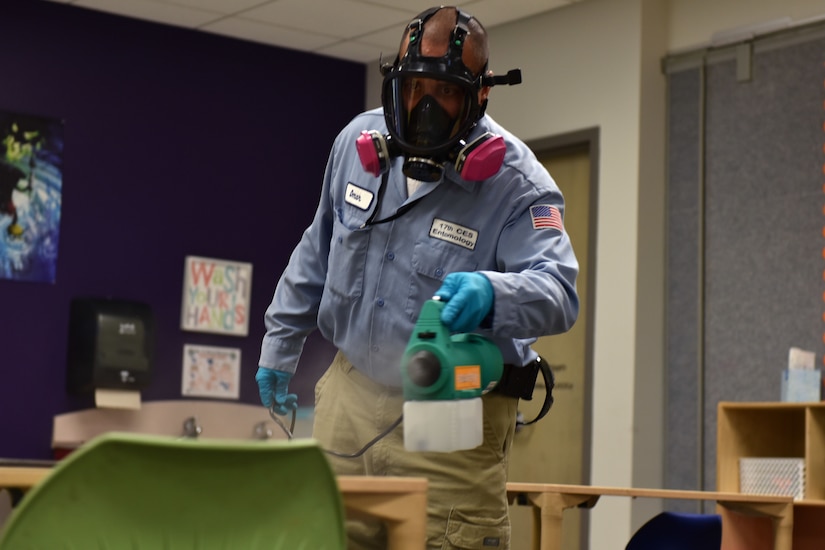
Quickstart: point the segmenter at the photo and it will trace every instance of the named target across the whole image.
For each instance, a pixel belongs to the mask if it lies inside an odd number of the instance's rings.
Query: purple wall
[[[0,457],[49,459],[53,415],[93,406],[91,397],[68,395],[65,389],[68,307],[74,296],[113,297],[148,302],[153,308],[157,330],[153,383],[142,393],[145,401],[181,398],[181,364],[185,343],[242,348],[241,402],[259,403],[254,378],[263,328],[262,317],[278,277],[316,206],[326,157],[336,132],[363,107],[365,66],[358,64],[99,13],[49,2],[5,0],[0,18],[0,109],[65,120],[62,210],[56,284],[0,280]],[[188,254],[253,263],[249,337],[236,337],[181,331],[180,320],[184,259]],[[313,336],[294,384],[301,404],[312,404],[312,385],[332,351],[327,343]]]

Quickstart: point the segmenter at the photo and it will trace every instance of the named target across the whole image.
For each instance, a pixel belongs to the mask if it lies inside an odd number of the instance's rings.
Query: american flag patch
[[[552,228],[563,232],[563,224],[561,215],[558,209],[551,205],[536,205],[530,207],[530,212],[534,229]]]

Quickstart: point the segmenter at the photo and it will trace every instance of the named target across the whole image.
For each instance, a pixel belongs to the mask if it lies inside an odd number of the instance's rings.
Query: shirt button
[[[339,236],[337,240],[337,241],[340,245],[343,241],[343,238]]]
[[[390,253],[387,253],[387,259],[391,261],[394,260],[395,256],[396,255],[392,252],[388,252]]]
[[[379,350],[379,346],[375,345],[371,348],[372,351],[377,353]]]
[[[379,298],[377,301],[377,305],[380,307],[383,307],[385,304],[384,300]]]
[[[441,268],[437,268],[435,271],[435,275],[438,277],[442,277],[444,273],[443,269]]]

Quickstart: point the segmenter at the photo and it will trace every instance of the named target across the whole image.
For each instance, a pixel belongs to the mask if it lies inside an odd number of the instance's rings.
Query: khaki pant
[[[455,549],[504,550],[510,547],[510,529],[506,491],[507,460],[516,424],[517,399],[490,392],[482,398],[484,415],[484,443],[476,449],[446,453],[424,452],[407,452],[403,445],[403,423],[358,458],[343,458],[328,454],[333,468],[338,475],[362,475],[424,477],[429,480],[427,514],[427,549]],[[338,353],[327,371],[317,383],[315,393],[316,402],[313,435],[325,449],[342,454],[354,454],[393,423],[402,414],[403,396],[400,388],[388,387],[375,383],[355,369],[342,354]],[[371,523],[348,521],[349,550],[384,549],[386,545],[385,533],[380,523]]]

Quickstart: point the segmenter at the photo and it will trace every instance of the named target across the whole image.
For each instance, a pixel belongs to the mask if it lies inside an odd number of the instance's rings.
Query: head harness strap
[[[455,6],[457,17],[456,25],[451,33],[448,56],[461,61],[465,41],[469,32],[469,23],[474,17]],[[444,6],[431,8],[419,14],[407,25],[408,35],[408,46],[406,56],[411,55],[420,56],[420,47],[423,30],[426,23],[434,14],[444,8]],[[401,56],[396,56],[394,63],[390,64],[381,63],[380,68],[383,76],[398,66],[401,60]],[[486,72],[486,65],[482,73]]]

